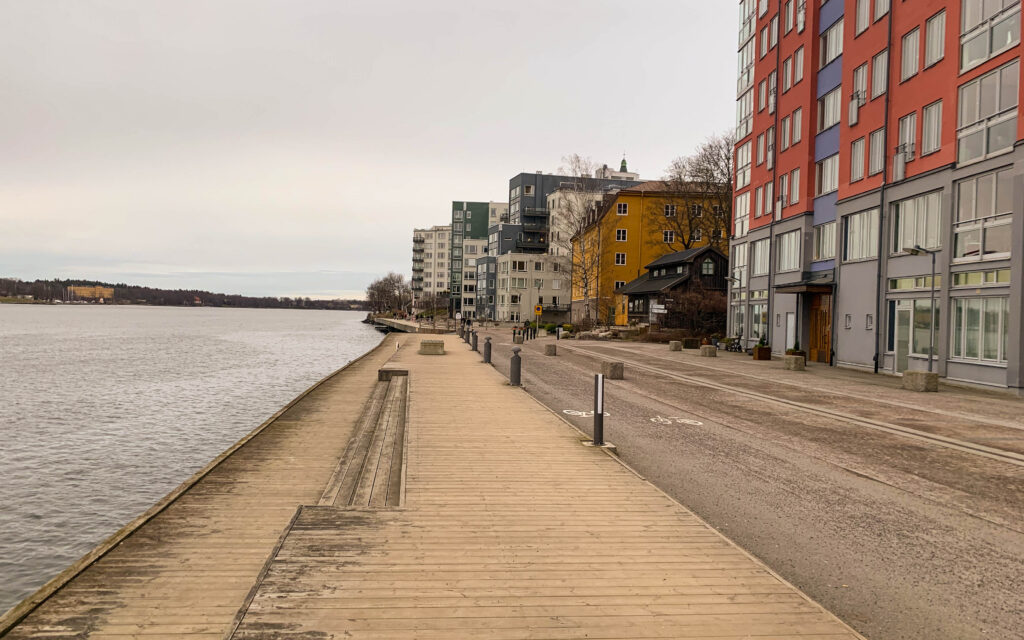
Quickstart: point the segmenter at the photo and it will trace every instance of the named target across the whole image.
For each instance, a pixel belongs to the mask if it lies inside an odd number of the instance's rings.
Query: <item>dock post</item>
[[[486,336],[483,351],[483,361],[486,365],[491,363],[491,338]]]
[[[476,330],[472,331],[472,351],[477,352],[478,350],[478,334]]]
[[[511,357],[510,372],[510,376],[509,378],[511,386],[521,386],[521,358],[519,354],[522,348],[516,347],[512,349],[514,355]]]
[[[604,374],[595,374],[594,416],[593,433],[593,444],[596,446],[604,446],[603,428],[604,406]]]

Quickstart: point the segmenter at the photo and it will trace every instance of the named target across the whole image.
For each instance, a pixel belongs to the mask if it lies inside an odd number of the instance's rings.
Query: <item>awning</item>
[[[817,274],[814,274],[799,281],[790,283],[775,285],[773,288],[776,293],[790,293],[795,294],[804,293],[827,294],[832,293],[835,285],[834,278],[834,270],[830,269]]]

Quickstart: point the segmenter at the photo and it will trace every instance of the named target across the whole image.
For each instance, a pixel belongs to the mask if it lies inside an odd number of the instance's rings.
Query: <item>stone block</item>
[[[702,345],[700,348],[700,357],[717,357],[717,348],[713,345]]]
[[[557,356],[557,345],[553,344],[545,344],[544,347],[544,356]]]
[[[796,355],[786,355],[784,358],[784,367],[786,370],[797,371],[805,371],[805,360],[804,356]]]
[[[424,355],[445,355],[445,345],[443,340],[429,339],[420,341],[419,354]]]
[[[513,343],[516,344],[524,344],[524,337],[522,334],[518,334],[514,336]]]
[[[933,372],[908,370],[903,372],[902,389],[918,392],[938,392],[938,373]]]
[[[682,341],[669,341],[669,351],[681,351],[682,347]]]
[[[607,361],[602,363],[602,372],[606,378],[614,380],[621,380],[624,376],[624,364],[620,362]]]

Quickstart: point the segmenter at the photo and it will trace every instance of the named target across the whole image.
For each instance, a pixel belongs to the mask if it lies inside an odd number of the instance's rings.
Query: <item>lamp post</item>
[[[935,322],[935,288],[936,266],[936,257],[937,251],[924,248],[916,244],[912,247],[905,247],[903,251],[909,254],[918,256],[927,254],[931,256],[930,306],[930,328],[929,349],[928,372],[932,372],[933,368],[934,348]]]

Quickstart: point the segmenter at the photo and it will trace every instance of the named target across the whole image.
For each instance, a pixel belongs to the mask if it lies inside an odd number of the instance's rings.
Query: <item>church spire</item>
[[[620,172],[624,172],[622,173],[628,172],[626,159],[624,154],[620,167]]]

